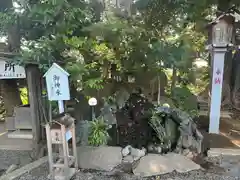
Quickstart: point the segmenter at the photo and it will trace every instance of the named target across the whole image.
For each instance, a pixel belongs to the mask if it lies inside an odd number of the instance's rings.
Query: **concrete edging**
[[[212,148],[208,151],[207,155],[208,153],[208,157],[215,157],[223,155],[230,156],[240,156],[240,149],[232,149],[216,148]]]

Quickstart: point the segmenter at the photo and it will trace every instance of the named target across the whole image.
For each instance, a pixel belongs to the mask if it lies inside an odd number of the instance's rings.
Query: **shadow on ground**
[[[205,146],[205,148],[239,148],[240,146],[240,128],[239,130],[235,128],[231,125],[231,119],[221,119],[220,124],[220,134],[210,134],[208,133],[209,123],[209,118],[205,117],[199,117],[197,120],[198,127],[204,136],[204,139],[203,146]]]

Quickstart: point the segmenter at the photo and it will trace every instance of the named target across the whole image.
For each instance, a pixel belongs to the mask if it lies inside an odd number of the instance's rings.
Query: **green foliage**
[[[156,132],[159,139],[162,144],[164,141],[164,137],[165,139],[166,135],[165,129],[161,123],[162,123],[162,120],[160,116],[153,111],[153,114],[151,118],[149,123],[154,130]]]
[[[109,136],[108,131],[107,133],[108,126],[105,122],[103,118],[104,117],[100,117],[90,122],[90,131],[88,141],[90,145],[95,146],[106,145],[108,142],[110,137]]]
[[[166,106],[157,106],[153,111],[153,117],[150,122],[153,124],[152,126],[161,141],[160,142],[162,143],[162,147],[168,148],[169,151],[173,148],[177,148],[175,150],[179,152],[179,151],[183,149],[188,148],[196,150],[197,150],[199,154],[202,150],[201,151],[201,146],[203,138],[202,134],[198,131],[197,126],[189,114],[177,108],[170,108]]]
[[[75,36],[83,35],[82,28],[90,23],[92,18],[92,14],[85,1],[63,0],[56,1],[37,1],[33,3],[29,2],[25,4],[20,4],[20,8],[22,9],[22,13],[18,13],[14,20],[19,22],[19,27],[22,38],[22,48],[20,52],[20,56],[15,58],[22,63],[32,61],[40,63],[40,64],[44,72],[54,61],[64,66],[68,61],[68,59],[64,57],[64,56],[68,50],[68,45],[65,40],[71,38]],[[4,15],[9,17],[9,15],[3,13]],[[2,22],[6,25],[8,23]]]
[[[28,93],[27,88],[20,88],[20,97],[23,105],[27,105],[29,103],[28,98]]]
[[[173,91],[173,95],[172,99],[173,99],[177,107],[184,111],[188,112],[190,115],[195,116],[198,114],[198,106],[197,97],[185,86],[181,87],[176,87]]]
[[[29,1],[17,1],[19,4],[19,12],[9,9],[0,13],[0,30],[2,34],[7,34],[9,26],[18,21],[20,33],[22,38],[20,56],[15,58],[21,63],[25,63],[31,61],[38,62],[43,71],[46,71],[54,61],[68,70],[71,75],[71,85],[86,95],[86,96],[99,93],[110,81],[117,84],[109,75],[118,75],[122,80],[122,84],[126,83],[126,78],[129,73],[134,77],[147,72],[152,72],[156,77],[161,69],[162,73],[165,69],[175,67],[179,73],[186,74],[189,78],[193,71],[193,61],[197,58],[202,58],[206,36],[202,28],[207,19],[211,18],[216,11],[215,4],[215,0],[204,0],[200,2],[192,0],[176,0],[172,1],[164,0],[138,0],[132,4],[132,16],[128,17],[122,16],[116,13],[116,8],[112,8],[106,1],[105,7],[96,1],[72,0],[58,0],[40,1],[33,0]],[[138,81],[138,86],[144,86]]]
[[[161,106],[159,106],[161,107],[155,107],[155,108],[152,112],[152,116],[149,122],[149,123],[153,129],[156,133],[159,140],[160,140],[160,144],[161,144],[168,148],[171,148],[171,145],[177,142],[179,135],[178,128],[179,124],[178,124],[172,120],[170,116],[168,116],[167,112],[159,111],[159,109],[163,109],[166,108],[166,110],[170,108],[166,107]]]
[[[0,12],[0,35],[5,36],[7,35],[7,31],[10,27],[11,26],[14,24],[15,19],[17,19],[17,16],[13,12],[9,10],[9,11],[4,12]]]

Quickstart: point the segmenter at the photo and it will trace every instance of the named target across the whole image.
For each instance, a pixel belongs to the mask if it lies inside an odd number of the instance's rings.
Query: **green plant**
[[[154,111],[152,112],[153,114],[149,122],[150,125],[157,134],[157,136],[161,143],[165,142],[164,141],[164,137],[166,137],[166,134],[165,129],[161,123],[162,123],[162,118]]]
[[[197,97],[192,93],[188,87],[184,86],[182,87],[176,87],[173,91],[173,96],[172,98],[175,103],[176,107],[182,110],[187,112],[188,113],[193,117],[198,115],[198,108]]]
[[[152,115],[150,121],[149,119],[149,123],[152,128],[155,132],[160,142],[161,146],[162,146],[169,149],[176,143],[179,137],[178,130],[178,128],[179,124],[178,124],[172,119],[171,114],[171,109],[168,104],[163,105],[165,106],[156,106],[152,111]]]
[[[103,117],[100,117],[90,122],[90,133],[88,138],[89,144],[95,146],[106,145],[110,137],[107,131],[108,130],[108,126],[105,122]]]

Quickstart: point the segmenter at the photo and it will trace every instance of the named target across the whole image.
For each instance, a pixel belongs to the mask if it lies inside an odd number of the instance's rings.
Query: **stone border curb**
[[[4,175],[0,177],[0,180],[13,180],[26,173],[34,169],[47,162],[48,162],[48,157],[46,156],[38,160],[28,164],[10,173]]]
[[[207,155],[208,153],[208,157],[215,157],[223,155],[232,156],[240,156],[240,149],[230,149],[216,148],[212,148],[208,151]]]

